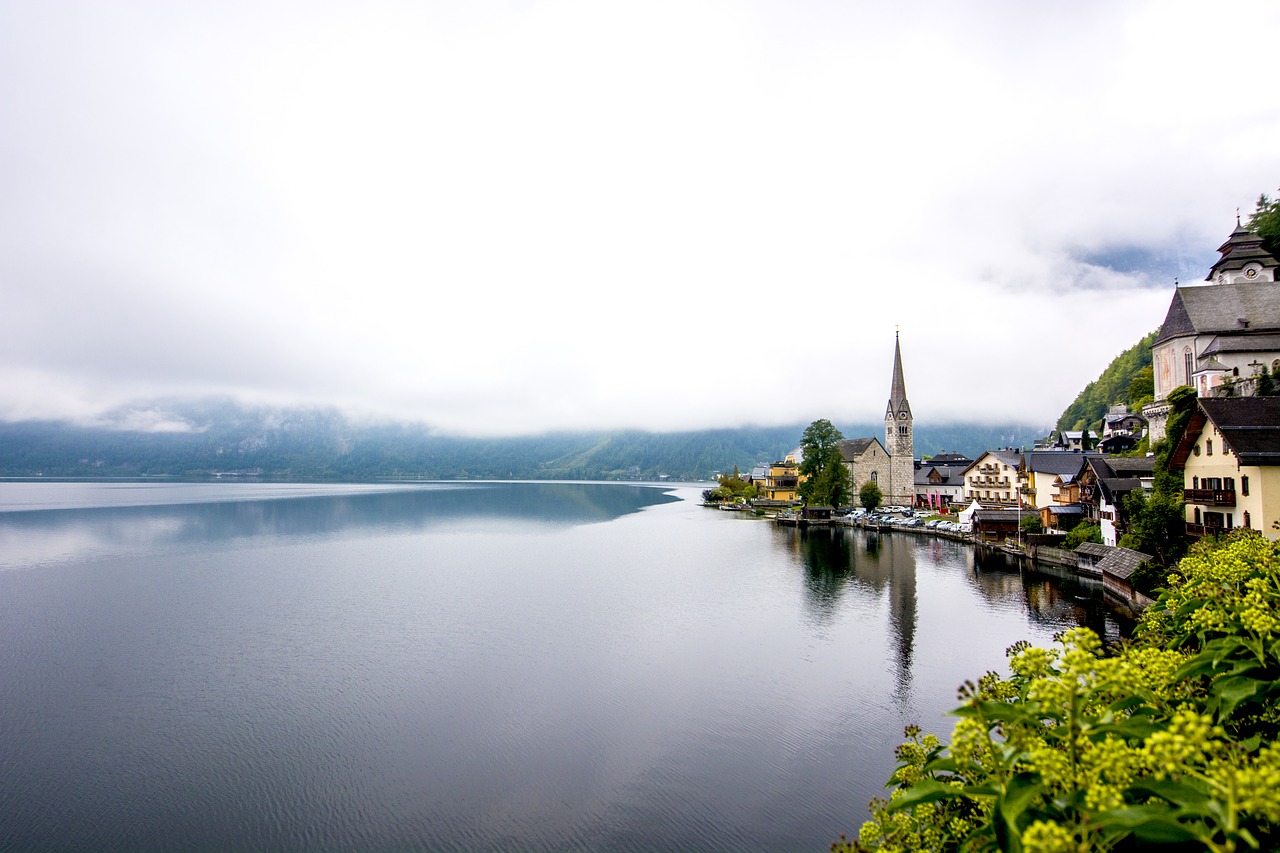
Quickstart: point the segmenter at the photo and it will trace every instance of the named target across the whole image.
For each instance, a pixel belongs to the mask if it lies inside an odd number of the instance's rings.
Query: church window
[[[871,483],[878,483],[878,472],[872,470],[871,475]]]
[[[1184,349],[1184,361],[1185,375],[1186,379],[1185,384],[1189,385],[1192,384],[1193,364],[1192,350],[1188,347]]]

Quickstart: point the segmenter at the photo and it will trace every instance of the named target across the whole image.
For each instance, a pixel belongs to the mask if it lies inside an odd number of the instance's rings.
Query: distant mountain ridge
[[[120,410],[93,427],[50,421],[0,422],[0,477],[260,476],[273,478],[354,480],[396,477],[435,479],[659,479],[704,481],[717,471],[748,470],[755,464],[781,459],[798,445],[805,424],[657,433],[630,430],[569,432],[514,438],[471,438],[439,435],[420,425],[361,423],[330,409],[255,408],[224,401],[168,404]],[[1023,425],[948,424],[931,427],[917,425],[915,445],[918,453],[961,452],[972,457],[997,446],[1029,446],[1045,429]],[[883,436],[883,424],[838,425],[846,436]]]

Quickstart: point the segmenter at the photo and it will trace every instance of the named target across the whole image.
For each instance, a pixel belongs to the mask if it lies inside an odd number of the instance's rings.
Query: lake
[[[970,547],[931,537],[838,529],[803,531],[699,506],[700,486],[567,483],[432,483],[372,486],[229,483],[36,483],[0,483],[0,850],[235,851],[823,851],[841,833],[855,833],[888,775],[905,723],[946,734],[959,682],[1005,666],[1004,648],[1021,639],[1047,644],[1054,633],[1081,623],[1113,637],[1121,630],[1102,605],[1100,588],[976,564]]]

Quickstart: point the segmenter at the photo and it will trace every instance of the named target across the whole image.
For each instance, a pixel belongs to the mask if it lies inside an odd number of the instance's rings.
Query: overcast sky
[[[1280,184],[1280,105],[1273,84],[1280,5],[1272,2],[839,2],[835,0],[464,2],[76,2],[0,0],[0,419],[93,418],[118,405],[166,396],[232,395],[249,402],[336,405],[353,413],[418,420],[445,431],[517,434],[564,428],[633,427],[658,430],[883,417],[897,328],[915,420],[1051,422],[1115,355],[1161,324],[1175,281],[1201,281],[1236,220]]]

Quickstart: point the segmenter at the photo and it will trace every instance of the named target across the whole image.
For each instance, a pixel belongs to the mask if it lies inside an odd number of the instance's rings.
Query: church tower
[[[892,505],[913,506],[915,501],[913,430],[913,420],[906,394],[899,340],[895,331],[895,352],[890,394],[885,417],[885,448],[891,458],[891,469],[890,482],[884,490],[885,503]]]

